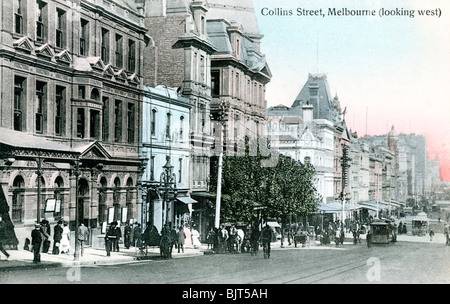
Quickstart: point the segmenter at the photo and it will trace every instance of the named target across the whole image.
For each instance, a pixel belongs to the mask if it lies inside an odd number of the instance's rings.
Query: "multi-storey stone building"
[[[206,29],[208,36],[216,50],[211,56],[211,70],[212,92],[211,113],[215,122],[219,121],[221,112],[226,113],[223,123],[224,141],[227,154],[237,151],[237,145],[244,143],[245,137],[252,139],[260,138],[263,134],[266,108],[265,87],[270,80],[272,76],[264,55],[261,53],[260,46],[263,37],[259,32],[252,1],[208,0],[209,8]]]
[[[330,204],[322,207],[333,213],[339,212],[342,218],[343,210],[348,211],[347,205],[351,199],[349,192],[349,170],[351,159],[349,151],[349,146],[351,135],[346,126],[338,98],[330,95],[326,75],[309,74],[306,82],[291,107],[284,108],[280,106],[267,109],[267,117],[274,122],[273,118],[278,119],[278,123],[282,126],[282,121],[295,117],[303,119],[304,126],[298,139],[298,144],[290,149],[299,149],[289,154],[296,155],[296,158],[303,162],[307,160],[313,164],[316,169],[317,188],[322,197],[324,204]],[[271,139],[277,140],[277,133],[268,129]],[[302,155],[301,160],[297,157]],[[320,144],[314,145],[315,142]]]
[[[143,201],[139,212],[144,228],[148,222],[160,231],[164,223],[171,224],[177,227],[189,220],[191,204],[195,201],[189,197],[189,175],[190,169],[189,165],[190,155],[189,132],[190,104],[188,99],[180,95],[174,90],[161,86],[155,88],[145,87],[142,113],[143,119],[142,128],[141,157],[147,160],[146,165],[140,180]],[[164,175],[168,165],[174,177],[170,180],[172,191],[178,191],[176,196],[172,193],[165,193]]]
[[[105,1],[89,0],[64,1],[54,0],[16,0],[1,2],[0,71],[1,76],[0,139],[2,158],[0,169],[2,173],[0,182],[8,202],[12,219],[16,227],[26,229],[36,221],[45,217],[52,221],[61,218],[70,222],[73,229],[76,219],[93,229],[113,220],[126,221],[136,216],[137,183],[140,164],[138,157],[139,123],[141,100],[140,86],[142,82],[142,53],[146,39],[142,10],[138,2],[118,0]]]
[[[210,213],[214,214],[212,201],[215,198],[208,193],[211,149],[213,140],[210,117],[211,89],[211,54],[216,50],[207,36],[206,27],[206,20],[209,9],[207,1],[175,0],[145,0],[145,23],[150,39],[150,43],[144,52],[144,85],[151,87],[161,85],[176,89],[179,95],[187,99],[189,106],[189,124],[185,130],[189,145],[189,156],[186,160],[187,165],[189,196],[196,201],[192,216],[195,222],[200,223],[204,216],[208,222]],[[206,237],[208,223],[199,226],[200,233]]]

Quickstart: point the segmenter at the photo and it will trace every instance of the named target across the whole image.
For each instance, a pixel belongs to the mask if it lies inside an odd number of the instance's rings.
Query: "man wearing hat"
[[[32,240],[31,243],[34,255],[33,263],[40,263],[40,251],[42,240],[43,240],[41,230],[41,225],[38,223],[35,224],[35,229],[32,231],[31,236]]]

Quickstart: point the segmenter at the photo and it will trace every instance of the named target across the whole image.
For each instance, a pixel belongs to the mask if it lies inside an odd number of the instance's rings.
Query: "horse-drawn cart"
[[[137,259],[144,259],[148,254],[148,247],[159,247],[160,251],[160,256],[164,258],[172,258],[172,249],[176,242],[176,235],[172,235],[171,231],[167,228],[163,228],[162,234],[159,234],[155,226],[151,227],[148,227],[136,242],[136,253]]]
[[[309,246],[309,240],[308,233],[303,231],[301,231],[295,235],[294,236],[294,244],[296,248],[297,246],[297,244],[302,244],[302,248],[303,247]]]

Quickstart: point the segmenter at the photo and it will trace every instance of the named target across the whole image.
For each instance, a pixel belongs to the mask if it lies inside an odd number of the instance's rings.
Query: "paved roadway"
[[[333,245],[323,246],[312,246],[308,248],[275,248],[270,259],[264,259],[261,250],[256,257],[249,254],[211,254],[180,259],[142,261],[120,265],[103,265],[71,268],[67,267],[19,270],[0,272],[0,283],[41,283],[64,284],[72,283],[91,284],[105,283],[162,284],[337,284],[370,284],[379,283],[383,284],[412,283],[450,283],[450,246],[434,242],[410,242],[404,241],[383,245],[375,245],[368,249],[364,240],[362,244],[354,245],[349,243],[339,247]]]

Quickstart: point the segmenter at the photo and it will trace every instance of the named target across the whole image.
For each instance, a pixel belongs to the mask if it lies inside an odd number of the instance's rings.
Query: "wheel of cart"
[[[136,256],[137,260],[145,258],[148,254],[148,248],[145,242],[142,238],[139,238],[136,242],[135,248]]]
[[[171,258],[172,252],[173,243],[168,235],[164,235],[161,237],[160,246],[160,253],[161,257],[166,258]]]

